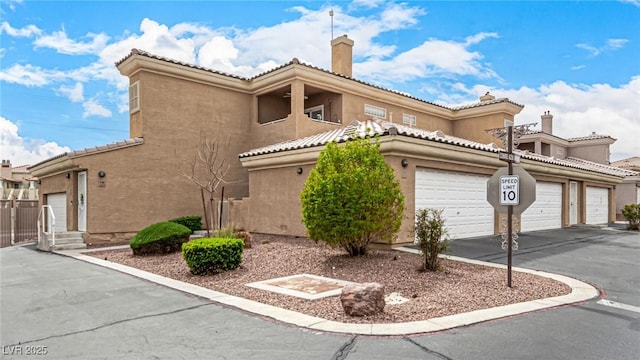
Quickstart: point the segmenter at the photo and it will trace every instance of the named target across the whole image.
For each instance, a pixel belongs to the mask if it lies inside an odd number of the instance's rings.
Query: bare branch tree
[[[230,138],[223,145],[216,139],[212,139],[201,134],[200,140],[196,147],[194,158],[189,164],[189,172],[181,171],[181,175],[188,179],[194,184],[200,188],[203,201],[203,208],[206,221],[207,231],[214,227],[213,223],[214,195],[219,187],[229,183],[226,178],[231,166],[226,159],[226,155],[230,142]],[[207,217],[207,210],[204,201],[204,192],[209,194],[209,214]],[[218,215],[219,221],[222,215],[221,212]]]

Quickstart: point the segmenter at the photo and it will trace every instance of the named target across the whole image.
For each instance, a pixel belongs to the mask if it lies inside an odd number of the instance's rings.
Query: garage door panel
[[[66,207],[66,193],[60,193],[56,194],[47,194],[47,203],[51,208],[54,214],[55,218],[55,232],[67,232],[66,225],[67,210]]]
[[[428,169],[416,169],[415,210],[427,208],[443,209],[443,215],[448,232],[451,238],[458,238],[493,235],[494,231],[494,209],[486,200],[486,183],[489,177],[487,176]]]
[[[536,201],[526,210],[522,213],[521,222],[521,231],[533,231],[562,228],[562,184],[542,182],[536,182]]]
[[[607,188],[600,188],[587,186],[586,191],[586,224],[604,224],[608,223],[609,200],[608,193],[609,193]]]

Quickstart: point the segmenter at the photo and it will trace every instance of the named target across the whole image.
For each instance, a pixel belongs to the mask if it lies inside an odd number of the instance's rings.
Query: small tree
[[[418,209],[416,213],[415,227],[413,233],[414,241],[419,247],[424,256],[424,271],[437,271],[439,268],[439,260],[438,255],[447,251],[449,242],[446,229],[444,225],[445,220],[442,216],[442,209]]]
[[[627,229],[630,230],[639,230],[640,222],[640,204],[628,204],[623,207],[622,211],[622,215],[626,218],[628,222]]]
[[[331,246],[341,246],[352,256],[365,255],[370,242],[375,241],[393,242],[400,227],[404,208],[404,199],[399,183],[395,178],[393,169],[386,163],[383,156],[380,152],[378,143],[369,138],[363,139],[348,140],[343,146],[330,142],[320,154],[316,167],[312,170],[304,185],[301,195],[303,222],[307,229],[308,235],[312,240],[324,242]]]
[[[229,140],[223,144],[216,140],[201,135],[200,140],[196,147],[194,158],[189,164],[189,172],[182,172],[182,175],[199,187],[201,191],[203,210],[205,217],[208,236],[209,230],[215,227],[213,218],[214,208],[214,196],[219,186],[229,183],[226,179],[228,173],[230,169],[230,165],[226,160],[226,155],[229,145]],[[206,192],[209,196],[209,213],[207,216],[207,210],[204,193]],[[218,215],[218,223],[221,222],[222,211]]]

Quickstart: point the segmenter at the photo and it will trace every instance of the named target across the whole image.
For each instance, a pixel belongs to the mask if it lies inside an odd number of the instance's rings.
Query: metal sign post
[[[503,141],[507,151],[498,153],[498,159],[508,162],[507,173],[505,177],[503,170],[498,169],[495,174],[491,177],[487,183],[487,199],[494,207],[499,212],[504,213],[503,210],[506,206],[507,220],[506,238],[507,248],[507,286],[512,288],[512,255],[514,247],[513,221],[514,209],[520,214],[535,201],[535,180],[522,168],[517,169],[518,175],[514,175],[513,163],[520,163],[520,156],[513,153],[514,147],[514,129],[513,122],[509,121],[505,121],[506,128],[500,128],[487,130]],[[534,124],[516,126],[516,138],[527,132],[529,127]],[[523,199],[520,198],[520,194],[523,194]]]

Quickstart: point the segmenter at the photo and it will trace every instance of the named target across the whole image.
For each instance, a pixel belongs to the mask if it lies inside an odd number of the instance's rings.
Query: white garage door
[[[488,176],[429,169],[417,169],[415,184],[415,210],[426,208],[444,209],[443,215],[450,239],[482,236],[489,236],[494,234],[494,208],[487,202],[486,193]]]
[[[608,210],[609,206],[608,189],[604,188],[591,187],[587,186],[586,191],[586,224],[604,224],[608,223]]]
[[[521,224],[521,232],[562,228],[562,184],[543,182],[536,182],[536,201],[526,210],[522,213]]]
[[[55,232],[66,232],[66,217],[67,213],[66,208],[66,193],[61,193],[57,194],[47,194],[47,204],[51,206],[55,217]]]

